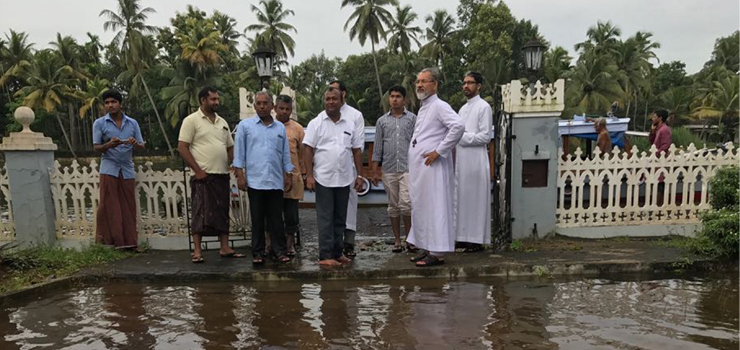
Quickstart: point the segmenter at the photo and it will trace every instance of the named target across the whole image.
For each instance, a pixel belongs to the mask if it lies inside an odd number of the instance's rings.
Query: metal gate
[[[491,242],[495,249],[500,249],[511,242],[511,184],[510,180],[511,176],[511,160],[512,130],[511,115],[503,111],[503,108],[499,108],[495,115],[494,140],[495,147],[494,158],[494,168],[492,222],[492,237]]]

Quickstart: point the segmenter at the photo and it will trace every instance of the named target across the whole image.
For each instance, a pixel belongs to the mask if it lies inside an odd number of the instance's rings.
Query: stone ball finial
[[[35,115],[34,111],[30,108],[25,106],[21,106],[16,109],[14,113],[15,118],[23,127],[22,133],[30,133],[34,132],[30,129],[30,125],[35,119]]]

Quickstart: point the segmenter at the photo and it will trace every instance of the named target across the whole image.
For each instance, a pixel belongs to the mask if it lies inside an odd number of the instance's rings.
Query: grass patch
[[[0,272],[0,294],[2,294],[76,273],[84,268],[99,266],[106,263],[126,258],[135,255],[131,252],[126,252],[100,245],[89,245],[80,250],[50,246],[40,246],[27,249],[2,253],[1,261],[2,272]]]
[[[516,239],[511,242],[509,249],[514,252],[522,252],[527,253],[534,252],[538,251],[538,248],[537,248],[535,243],[531,242],[523,242],[525,241],[518,239]]]

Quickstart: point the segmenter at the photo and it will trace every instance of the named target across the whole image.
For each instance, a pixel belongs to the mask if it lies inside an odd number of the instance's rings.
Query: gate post
[[[23,127],[23,131],[11,133],[9,137],[3,138],[0,148],[5,155],[11,201],[11,205],[16,233],[15,239],[21,248],[42,244],[53,244],[56,238],[55,225],[55,212],[51,190],[50,171],[54,165],[54,151],[58,148],[50,138],[32,131],[29,126],[35,119],[34,111],[27,107],[18,107],[14,113],[15,118]]]
[[[564,108],[565,81],[561,79],[552,84],[543,84],[539,81],[534,85],[534,89],[523,85],[519,80],[514,80],[509,84],[502,86],[502,97],[504,104],[504,110],[512,115],[511,156],[511,178],[507,179],[511,184],[511,227],[513,239],[543,236],[555,229],[556,219],[558,157],[558,120]]]

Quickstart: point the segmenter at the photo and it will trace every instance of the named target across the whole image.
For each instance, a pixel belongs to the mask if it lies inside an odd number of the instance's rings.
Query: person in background
[[[227,122],[217,114],[220,104],[220,95],[215,88],[206,86],[200,90],[198,95],[200,106],[198,110],[184,119],[178,137],[178,151],[185,162],[195,174],[190,180],[192,196],[192,220],[191,224],[194,246],[194,251],[191,257],[192,263],[203,263],[201,244],[202,236],[218,236],[220,245],[219,256],[226,258],[245,258],[243,254],[237,253],[229,246],[230,174],[228,165],[232,163],[234,142]]]
[[[275,106],[276,118],[284,125],[290,150],[290,156],[293,167],[290,190],[286,190],[283,197],[283,213],[284,227],[287,243],[287,255],[291,257],[295,255],[295,236],[299,229],[299,201],[303,199],[304,193],[304,185],[302,177],[306,175],[301,159],[302,145],[305,134],[302,126],[298,123],[290,119],[293,109],[293,101],[291,97],[286,95],[279,95]]]
[[[96,243],[113,246],[120,249],[138,249],[137,218],[135,184],[135,173],[133,159],[133,149],[143,150],[145,146],[139,126],[136,120],[124,114],[121,106],[123,99],[122,94],[115,90],[107,90],[101,96],[108,114],[95,120],[93,124],[93,147],[96,152],[101,153],[99,195],[99,204],[96,215]]]
[[[611,138],[608,131],[607,127],[607,123],[605,118],[598,118],[594,124],[594,128],[597,134],[597,146],[601,153],[602,157],[604,157],[608,154],[612,152],[612,145]]]
[[[390,110],[377,120],[371,166],[373,184],[377,186],[381,177],[377,166],[382,166],[382,182],[389,199],[388,212],[395,240],[392,252],[402,252],[404,248],[401,239],[401,219],[403,219],[405,231],[404,240],[408,236],[411,226],[411,202],[408,190],[408,152],[415,125],[416,115],[405,108],[407,90],[401,86],[395,85],[388,90]],[[413,252],[417,249],[407,242],[407,249]]]

